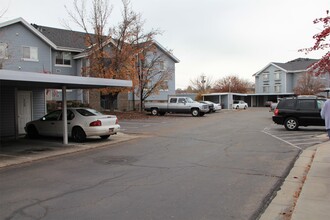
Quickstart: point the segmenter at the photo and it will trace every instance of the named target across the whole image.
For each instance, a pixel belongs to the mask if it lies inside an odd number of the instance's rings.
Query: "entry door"
[[[31,95],[32,97],[31,92],[27,91],[18,91],[17,93],[17,97],[18,115],[18,133],[20,134],[24,134],[25,132],[24,128],[27,122],[31,121],[32,117],[32,112]]]

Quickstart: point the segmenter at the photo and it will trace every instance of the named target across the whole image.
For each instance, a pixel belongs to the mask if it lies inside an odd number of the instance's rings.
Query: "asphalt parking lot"
[[[62,138],[41,137],[33,140],[28,139],[23,136],[16,140],[1,140],[0,155],[0,167],[29,162],[46,158],[95,148],[104,147],[137,138],[139,138],[157,133],[160,128],[168,126],[171,127],[171,124],[176,124],[180,119],[180,123],[183,124],[192,120],[203,120],[203,117],[193,118],[189,115],[172,115],[171,114],[161,117],[153,117],[146,119],[124,120],[120,120],[121,132],[116,135],[112,135],[108,140],[102,140],[97,137],[87,139],[85,143],[77,143],[70,141],[67,146],[62,145]],[[287,131],[283,126],[274,124],[270,119],[269,126],[259,129],[264,133],[283,142],[288,144],[293,147],[302,150],[315,145],[322,143],[326,140],[324,128],[315,126],[307,127],[302,127],[297,131]],[[226,117],[231,115],[235,110],[222,110],[222,111],[206,115],[204,117],[215,118],[219,116]],[[272,113],[269,113],[269,117],[271,118]],[[245,111],[240,110],[243,115]],[[266,112],[268,109],[264,108]]]
[[[36,140],[20,139],[22,146],[15,154],[9,145],[0,148],[7,149],[6,155],[1,151],[2,161],[18,161],[26,164],[1,169],[2,178],[7,181],[2,183],[4,197],[9,198],[6,204],[14,210],[22,210],[26,213],[42,206],[49,206],[47,216],[58,220],[72,212],[77,220],[85,217],[92,210],[100,218],[122,219],[169,218],[173,215],[177,219],[257,219],[273,193],[279,189],[279,185],[287,175],[293,163],[303,148],[298,141],[308,132],[303,128],[287,137],[289,133],[281,126],[275,126],[270,119],[271,114],[263,109],[250,109],[243,111],[225,111],[200,117],[170,115],[163,117],[152,117],[146,120],[121,120],[122,133],[112,136],[108,140],[90,139],[84,144],[71,143],[65,146],[61,144],[62,139],[52,139],[44,138]],[[49,183],[56,183],[56,196],[50,194],[46,191],[46,198],[37,191],[31,196],[30,189],[50,188]],[[322,128],[310,128],[308,138],[323,141],[319,134],[325,133]],[[30,205],[22,207],[18,204],[13,207],[10,198],[20,195],[20,201],[31,201]],[[3,205],[2,216],[19,216],[20,212],[7,210]],[[79,201],[86,201],[84,210],[69,205]],[[102,205],[94,206],[92,201],[102,201]],[[15,188],[15,195],[5,187]],[[67,178],[72,178],[72,183],[68,184]],[[59,188],[58,183],[64,183],[63,188]],[[42,214],[43,209],[39,209],[38,214]],[[40,176],[47,176],[47,178],[37,178]],[[24,181],[26,186],[19,185]],[[33,201],[40,201],[37,205]],[[123,207],[129,207],[123,211]],[[62,210],[57,212],[52,210]]]

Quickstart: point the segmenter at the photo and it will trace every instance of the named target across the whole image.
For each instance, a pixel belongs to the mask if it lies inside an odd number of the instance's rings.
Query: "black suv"
[[[326,99],[314,97],[304,96],[302,97],[298,96],[298,97],[282,99],[278,104],[274,112],[274,116],[272,117],[273,121],[277,124],[284,125],[287,130],[297,130],[299,126],[325,126],[325,121],[321,118],[320,113],[321,109],[323,106]]]

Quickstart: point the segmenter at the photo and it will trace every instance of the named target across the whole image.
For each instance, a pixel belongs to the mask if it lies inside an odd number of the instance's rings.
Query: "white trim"
[[[48,44],[54,49],[57,50],[75,52],[80,52],[84,51],[84,49],[78,48],[62,47],[55,44],[45,36],[39,31],[22,18],[20,17],[18,18],[1,23],[0,24],[0,28],[4,27],[9,26],[16,23],[21,23],[26,27],[32,32]]]
[[[73,65],[68,65],[58,64],[53,65],[56,67],[64,67],[65,68],[66,67],[71,68],[72,66]]]
[[[178,63],[181,61],[176,57],[168,50],[164,47],[158,42],[155,40],[153,40],[153,42],[156,46],[170,57],[174,62]]]
[[[247,96],[255,96],[270,95],[294,95],[294,93],[251,93],[247,94],[237,93],[230,93],[226,92],[228,93],[214,93],[206,94],[202,94],[202,96],[207,96],[222,95],[226,95],[230,94],[234,95]]]
[[[71,89],[76,88],[92,88],[113,87],[132,87],[132,80],[121,80],[100,78],[90,77],[70,76],[66,75],[52,74],[48,74],[29,72],[20,71],[4,70],[0,70],[0,80],[3,80],[21,82],[26,84],[29,83],[38,83],[39,86],[50,88],[60,88],[64,85]]]

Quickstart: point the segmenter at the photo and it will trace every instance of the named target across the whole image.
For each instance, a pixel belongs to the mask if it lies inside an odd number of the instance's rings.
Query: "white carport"
[[[73,76],[53,74],[49,74],[29,72],[19,71],[4,70],[0,70],[0,85],[15,86],[23,86],[31,88],[41,88],[62,89],[63,123],[63,144],[68,144],[67,123],[67,108],[66,89],[90,89],[110,87],[132,87],[132,81],[128,80],[123,80],[89,77]]]

